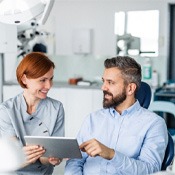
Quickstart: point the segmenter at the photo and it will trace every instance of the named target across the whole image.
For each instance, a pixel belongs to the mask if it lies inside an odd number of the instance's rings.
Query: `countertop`
[[[61,81],[56,81],[58,82],[53,82],[53,87],[58,88],[68,88],[83,89],[101,89],[102,83],[98,82],[91,82],[91,85],[72,85],[67,82]],[[19,85],[17,81],[7,81],[9,82],[4,82],[4,85],[12,86],[15,85]]]

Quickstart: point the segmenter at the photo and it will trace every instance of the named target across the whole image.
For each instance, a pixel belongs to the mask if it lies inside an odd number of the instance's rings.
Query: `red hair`
[[[18,66],[16,72],[17,79],[22,88],[27,88],[25,84],[23,84],[22,79],[23,75],[25,74],[27,78],[35,79],[40,77],[47,73],[51,68],[55,68],[55,66],[53,62],[43,53],[39,52],[33,52],[28,54],[22,59],[22,60]]]

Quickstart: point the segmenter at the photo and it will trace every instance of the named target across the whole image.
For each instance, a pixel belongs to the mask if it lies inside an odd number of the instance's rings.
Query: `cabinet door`
[[[95,111],[99,109],[103,108],[103,91],[99,89],[96,89],[92,90],[92,111]]]
[[[66,115],[65,126],[66,126],[65,130],[66,136],[72,137],[76,137],[77,134],[80,128],[85,117],[86,116],[91,112],[92,112],[92,90],[90,89],[66,89],[66,107],[65,112],[66,110]]]
[[[4,53],[6,49],[6,43],[7,45],[6,38],[5,29],[5,25],[1,23],[0,24],[0,29],[1,27],[0,32],[0,39],[1,37],[0,44],[0,53]]]
[[[49,90],[48,95],[48,96],[59,101],[63,103],[64,109],[66,105],[66,89],[64,88],[57,88],[53,87]]]
[[[13,25],[5,24],[0,23],[0,39],[1,37],[0,44],[0,53],[10,53],[15,52],[16,54],[17,50],[17,26]]]

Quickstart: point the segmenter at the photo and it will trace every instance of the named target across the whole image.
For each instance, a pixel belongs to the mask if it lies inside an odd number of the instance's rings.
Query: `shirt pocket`
[[[139,156],[140,152],[143,142],[143,137],[137,136],[126,136],[119,138],[116,148],[116,150],[128,156],[129,157],[135,158]]]

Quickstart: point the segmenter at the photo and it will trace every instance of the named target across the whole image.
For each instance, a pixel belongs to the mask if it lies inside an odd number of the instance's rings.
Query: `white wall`
[[[166,81],[167,73],[168,42],[169,32],[168,7],[168,3],[175,3],[175,1],[165,0],[56,0],[50,16],[47,23],[52,25],[52,31],[56,33],[55,44],[55,54],[73,57],[72,42],[72,31],[76,28],[88,28],[93,29],[93,36],[92,47],[93,45],[92,55],[94,58],[109,57],[115,55],[115,44],[116,46],[114,31],[114,16],[115,12],[119,11],[144,10],[151,10],[156,9],[160,11],[159,41],[159,56],[152,58],[153,68],[157,70],[159,74],[162,83]],[[139,58],[139,62],[143,64],[143,60]],[[148,26],[149,29],[152,26]]]
[[[167,73],[168,44],[169,32],[168,7],[168,3],[175,3],[175,0],[119,0],[55,0],[55,3],[47,22],[43,27],[53,35],[48,43],[51,51],[49,54],[53,54],[52,56],[58,68],[60,64],[60,59],[66,58],[65,61],[63,59],[61,62],[65,66],[60,74],[60,77],[72,68],[71,72],[64,76],[66,77],[78,74],[86,74],[80,70],[76,72],[78,69],[74,69],[73,65],[77,65],[79,64],[84,66],[90,61],[93,65],[92,59],[88,61],[87,58],[93,58],[99,62],[99,65],[96,65],[97,73],[95,73],[95,76],[99,76],[103,69],[103,65],[102,65],[104,58],[116,55],[115,54],[115,44],[116,46],[114,31],[114,16],[115,12],[119,11],[138,10],[149,10],[158,9],[160,12],[159,41],[159,56],[152,58],[153,65],[153,69],[157,70],[161,79],[160,84],[166,81]],[[74,55],[72,49],[72,33],[75,28],[88,28],[93,29],[92,53],[93,54],[87,57],[79,55],[77,59],[77,55]],[[141,57],[136,59],[142,64],[143,60]],[[59,77],[55,76],[55,81],[60,81]],[[81,60],[83,62],[77,64],[76,60]],[[9,74],[9,70],[13,70],[8,68],[5,74]],[[12,77],[13,73],[10,73],[9,78]],[[87,64],[86,70],[90,69]],[[16,68],[14,65],[14,70]],[[83,71],[85,69],[82,67]],[[149,29],[151,26],[148,26]]]
[[[117,1],[111,0],[105,1],[93,0],[95,1],[87,0],[74,0],[70,1],[62,0],[56,0],[50,17],[48,18],[55,21],[56,43],[56,55],[69,55],[73,54],[72,51],[72,32],[74,28],[89,28],[93,29],[94,34],[93,41],[93,55],[115,55],[115,46],[114,23],[114,16],[115,12],[119,11],[138,10],[151,10],[156,9],[160,10],[160,38],[161,42],[159,46],[161,56],[167,56],[167,45],[166,45],[168,37],[168,1],[164,0],[139,0],[131,0]]]

